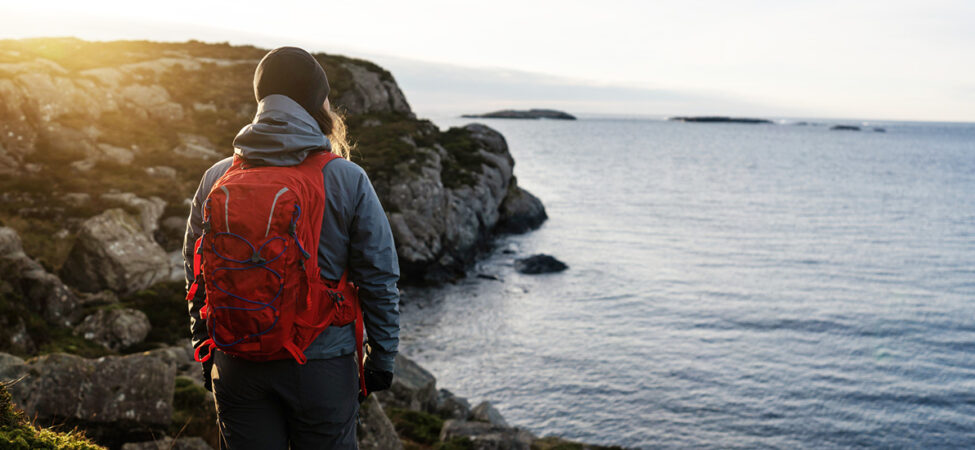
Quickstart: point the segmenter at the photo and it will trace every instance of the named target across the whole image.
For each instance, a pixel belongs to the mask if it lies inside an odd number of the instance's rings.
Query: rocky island
[[[568,120],[577,120],[575,116],[561,111],[549,109],[531,109],[527,110],[502,110],[481,114],[466,114],[461,116],[465,118],[492,118],[515,119],[545,119]]]
[[[749,118],[740,118],[721,116],[677,116],[669,118],[670,121],[705,123],[729,123],[752,124],[772,124],[773,122],[767,119]]]
[[[0,40],[0,295],[0,443],[76,439],[78,433],[53,436],[41,429],[36,437],[6,399],[35,423],[83,432],[97,444],[115,449],[215,448],[213,396],[203,389],[199,365],[191,359],[180,248],[190,198],[204,170],[231,153],[230,143],[239,128],[250,121],[256,109],[251,83],[254,67],[267,50],[249,46],[134,41],[88,42],[75,39]],[[540,200],[518,186],[504,136],[479,123],[442,131],[433,123],[416,117],[390,73],[368,61],[321,53],[315,55],[330,74],[333,105],[346,114],[351,138],[358,144],[352,159],[366,169],[387,212],[395,237],[405,283],[437,283],[461,277],[498,233],[526,232],[537,227],[547,218]],[[433,375],[400,354],[393,388],[364,402],[358,438],[362,449],[438,448],[443,449],[518,448],[597,448],[535,435],[508,424],[487,401],[475,405],[436,386]]]

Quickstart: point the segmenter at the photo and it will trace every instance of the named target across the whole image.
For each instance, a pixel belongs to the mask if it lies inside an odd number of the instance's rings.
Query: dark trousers
[[[292,359],[266,362],[251,362],[215,351],[212,377],[220,434],[220,448],[233,450],[252,449],[270,450],[341,449],[357,449],[355,424],[358,410],[358,375],[354,356],[350,355],[324,360],[309,360],[302,366]]]

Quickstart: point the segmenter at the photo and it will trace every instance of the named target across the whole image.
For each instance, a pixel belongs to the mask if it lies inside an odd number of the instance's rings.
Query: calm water
[[[479,272],[499,275],[503,282],[472,278],[442,289],[407,289],[404,298],[404,352],[431,370],[441,386],[476,401],[492,400],[510,422],[542,435],[555,434],[584,441],[640,447],[975,447],[975,125],[884,123],[888,133],[828,131],[825,127],[674,123],[650,120],[510,121],[482,120],[505,134],[511,148],[520,183],[544,200],[550,219],[537,233],[503,239],[498,252],[480,265]],[[516,248],[519,256],[548,252],[571,266],[562,274],[531,276],[517,274],[502,247]],[[469,122],[465,119],[443,119],[441,127]]]

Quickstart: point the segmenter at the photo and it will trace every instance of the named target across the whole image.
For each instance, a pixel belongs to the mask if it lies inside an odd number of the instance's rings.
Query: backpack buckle
[[[335,303],[340,303],[344,301],[344,296],[342,293],[329,290],[327,293],[330,299]]]

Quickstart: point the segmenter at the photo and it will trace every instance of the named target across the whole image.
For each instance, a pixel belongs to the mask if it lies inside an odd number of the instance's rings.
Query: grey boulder
[[[535,438],[533,434],[525,430],[494,425],[484,422],[466,422],[455,420],[449,420],[444,423],[440,436],[440,440],[446,442],[456,438],[467,438],[471,440],[473,450],[530,450],[531,445]]]
[[[23,250],[20,238],[16,231],[8,227],[0,227],[0,271],[15,293],[23,299],[27,308],[40,314],[47,322],[62,326],[67,326],[77,319],[77,313],[80,302],[77,296],[56,276],[48,272],[37,262],[26,255]]]
[[[141,198],[130,192],[124,193],[108,193],[101,195],[101,199],[113,202],[133,208],[139,212],[139,222],[145,233],[151,237],[159,227],[159,220],[165,210],[166,202],[160,198],[154,196],[147,199]]]
[[[27,365],[23,359],[13,355],[5,353],[0,353],[0,383],[9,384],[13,381],[18,380],[28,374],[29,370]]]
[[[401,408],[427,412],[435,411],[437,403],[436,379],[431,373],[408,358],[400,354],[396,354],[393,384],[389,390],[377,392],[377,397],[384,405]]]
[[[410,107],[404,95],[389,72],[376,68],[372,68],[351,62],[340,65],[352,76],[352,88],[347,90],[336,103],[340,105],[350,114],[381,113],[398,113],[413,116]]]
[[[111,356],[95,359],[87,359],[73,355],[58,353],[37,357],[26,364],[26,377],[8,388],[15,401],[29,417],[36,417],[37,423],[69,423],[83,426],[90,435],[102,441],[120,443],[136,440],[146,440],[166,429],[172,421],[175,367],[159,358],[147,355]],[[19,371],[15,360],[10,370]]]
[[[485,422],[489,423],[493,425],[505,427],[509,426],[508,424],[498,410],[488,401],[483,401],[470,410],[470,420]]]
[[[106,288],[123,294],[135,292],[167,278],[170,272],[169,262],[165,251],[148,236],[140,224],[121,209],[110,209],[85,221],[81,226],[76,242],[62,268],[61,275],[66,282],[86,292],[96,292]]]
[[[470,415],[471,407],[467,399],[455,395],[447,389],[440,389],[438,393],[437,407],[436,411],[437,415],[444,418],[464,420]]]
[[[142,342],[148,334],[151,328],[148,317],[141,311],[129,308],[121,308],[117,309],[102,309],[88,316],[74,329],[75,333],[86,339],[97,343],[111,350],[116,351],[133,345]]]
[[[529,192],[519,187],[513,179],[508,192],[500,207],[500,218],[495,227],[495,231],[500,233],[521,234],[538,228],[548,218],[543,204],[538,198]]]
[[[403,446],[392,423],[385,413],[381,404],[374,395],[370,395],[360,406],[357,433],[358,442],[360,450],[402,450]]]

